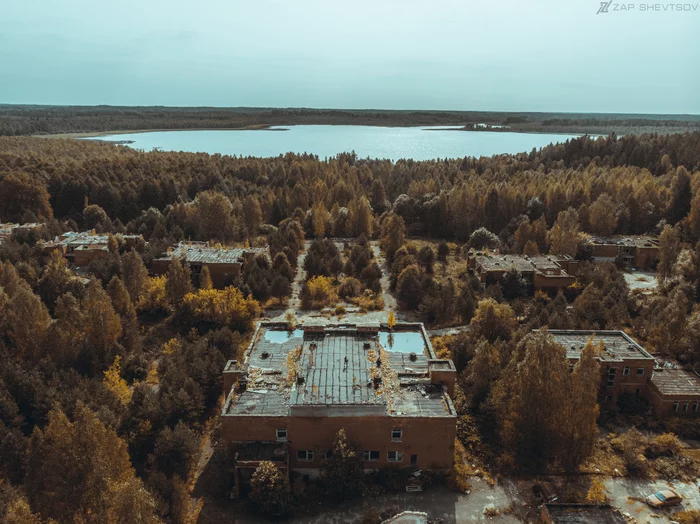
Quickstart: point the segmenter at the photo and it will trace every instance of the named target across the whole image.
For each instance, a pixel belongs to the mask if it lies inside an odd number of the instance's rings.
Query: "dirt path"
[[[311,241],[307,240],[304,243],[303,249],[298,258],[296,273],[292,285],[292,290],[285,315],[289,313],[296,315],[300,308],[300,295],[306,273],[304,266],[305,258],[311,244]]]
[[[390,310],[398,311],[398,306],[395,298],[390,291],[390,282],[389,278],[390,272],[387,262],[381,251],[378,241],[371,241],[371,247],[376,261],[382,271],[382,277],[380,281],[386,312]]]

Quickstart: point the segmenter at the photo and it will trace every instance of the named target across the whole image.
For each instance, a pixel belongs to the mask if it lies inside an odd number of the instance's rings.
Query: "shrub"
[[[338,501],[352,498],[361,494],[365,487],[365,479],[362,458],[358,451],[348,443],[345,431],[341,429],[334,437],[331,455],[327,460],[322,471],[322,478],[326,487],[327,495],[331,498]]]
[[[318,276],[309,280],[304,286],[302,290],[302,303],[304,309],[318,309],[332,305],[338,300],[338,296],[333,286],[333,281],[330,277]]]
[[[463,445],[459,440],[455,439],[454,459],[453,469],[448,477],[448,486],[455,491],[461,493],[465,493],[471,489],[471,485],[468,480],[469,476],[469,471],[466,464],[467,455]]]
[[[228,327],[234,330],[245,331],[251,328],[254,320],[260,313],[260,304],[251,297],[244,297],[242,292],[237,288],[230,286],[223,290],[207,289],[201,289],[196,292],[185,295],[183,302],[183,320],[188,320],[193,323],[200,322],[210,323],[220,327]]]
[[[277,516],[285,514],[289,509],[290,496],[289,484],[289,480],[286,474],[281,471],[270,461],[262,461],[256,469],[251,478],[251,488],[250,499],[258,511],[265,514],[273,516]]]
[[[700,510],[694,510],[690,509],[679,512],[672,515],[672,520],[680,524],[700,524]]]
[[[606,493],[606,489],[601,479],[596,477],[594,478],[588,491],[586,497],[586,501],[590,503],[597,504],[608,504],[608,498]]]
[[[470,237],[469,242],[470,246],[475,249],[494,248],[500,244],[499,237],[484,227],[481,227],[473,232]]]
[[[166,276],[162,276],[147,278],[143,292],[137,303],[137,308],[139,312],[148,313],[152,315],[167,315],[170,311],[170,306],[167,299],[166,288]]]
[[[646,456],[650,458],[663,457],[668,457],[677,455],[681,452],[683,445],[676,435],[672,433],[665,433],[652,439],[647,448]]]
[[[339,288],[338,294],[341,298],[346,299],[358,296],[362,293],[363,289],[363,285],[357,278],[351,277],[346,277]]]

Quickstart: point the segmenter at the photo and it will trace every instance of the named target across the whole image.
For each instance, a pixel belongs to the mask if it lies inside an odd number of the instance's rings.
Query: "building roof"
[[[190,263],[215,264],[229,264],[240,263],[245,255],[256,255],[260,254],[265,255],[269,253],[268,248],[229,248],[211,247],[202,242],[181,242],[176,247],[171,249],[159,259],[162,260],[170,260],[173,258],[184,259]]]
[[[658,241],[657,237],[639,235],[641,236],[624,236],[602,237],[591,236],[588,241],[590,244],[605,245],[627,246],[634,247],[658,247]]]
[[[604,346],[604,353],[600,355],[601,360],[608,361],[635,360],[653,360],[653,357],[623,331],[615,330],[547,330],[553,339],[564,347],[569,359],[578,359],[583,348],[591,337],[596,345],[602,342]]]
[[[454,416],[453,409],[441,387],[430,383],[428,363],[434,356],[421,324],[404,325],[404,329],[391,335],[377,326],[345,325],[310,326],[292,331],[283,330],[265,322],[258,329],[246,357],[248,369],[246,390],[230,395],[224,408],[223,415],[286,416],[353,416],[372,415],[437,417]]]
[[[535,272],[544,276],[552,275],[561,276],[569,276],[560,264],[568,258],[551,255],[539,255],[530,257],[525,255],[476,254],[474,258],[478,266],[481,266],[482,270],[486,272],[504,272],[514,269],[520,273],[531,273]]]
[[[651,380],[652,383],[661,394],[671,396],[700,395],[700,377],[693,372],[680,369],[673,369],[663,368],[654,370]]]
[[[107,245],[110,236],[106,234],[97,234],[93,231],[75,232],[71,231],[64,233],[55,239],[51,244],[66,246],[98,246]],[[141,235],[130,235],[116,234],[116,238],[131,239],[133,240],[141,238]]]
[[[41,223],[26,223],[22,224],[10,223],[0,223],[0,243],[11,237],[15,230],[29,230],[36,229],[44,225]]]
[[[626,522],[623,516],[619,511],[608,505],[570,504],[545,504],[544,508],[552,523],[557,524],[625,524]]]

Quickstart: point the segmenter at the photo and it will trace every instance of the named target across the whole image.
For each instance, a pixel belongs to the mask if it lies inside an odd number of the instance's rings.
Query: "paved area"
[[[374,497],[367,497],[353,501],[329,511],[322,511],[315,515],[296,518],[287,521],[296,524],[359,524],[363,516],[371,510],[383,511],[394,509],[398,512],[403,511],[422,511],[427,513],[430,518],[444,524],[454,524],[485,521],[508,524],[521,522],[512,515],[500,515],[491,519],[484,516],[484,509],[489,508],[505,509],[511,504],[505,490],[499,486],[492,488],[483,480],[476,478],[472,482],[473,490],[468,494],[457,494],[447,488],[435,488],[423,493],[405,493]],[[237,524],[255,524],[269,522],[256,517],[240,516],[231,521]]]
[[[656,274],[652,272],[636,271],[627,271],[623,273],[626,282],[631,290],[640,289],[649,292],[654,291],[658,285]]]
[[[642,524],[649,523],[659,523],[672,522],[671,515],[684,509],[695,509],[700,510],[700,490],[691,483],[643,480],[623,478],[612,478],[605,481],[605,485],[612,505],[619,509],[625,516],[629,515],[630,522]],[[643,499],[654,492],[668,488],[675,489],[685,500],[680,507],[653,510],[646,504],[636,499]]]

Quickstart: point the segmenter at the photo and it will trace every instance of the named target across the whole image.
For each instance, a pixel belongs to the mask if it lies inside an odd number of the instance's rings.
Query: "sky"
[[[598,13],[600,0],[166,0],[0,0],[0,103],[28,104],[301,107],[371,109],[405,109],[700,114],[700,0],[688,4],[610,3],[607,13]]]

